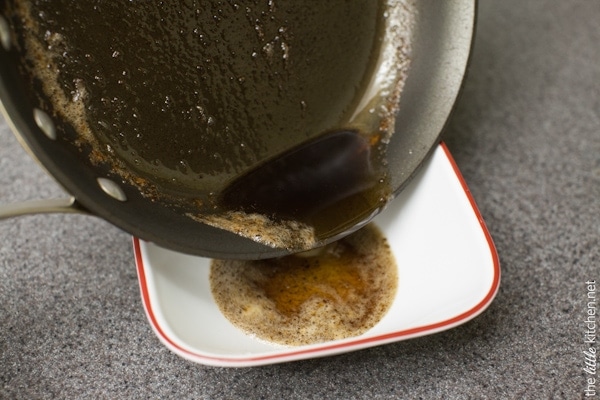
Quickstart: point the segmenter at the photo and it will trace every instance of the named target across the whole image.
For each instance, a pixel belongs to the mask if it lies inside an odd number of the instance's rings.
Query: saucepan
[[[7,0],[0,7],[0,99],[4,115],[23,146],[70,194],[69,198],[33,201],[0,206],[0,218],[47,212],[74,212],[95,215],[140,238],[179,252],[215,258],[255,259],[277,257],[322,246],[360,228],[384,208],[409,182],[439,141],[461,89],[469,61],[475,27],[476,0],[401,0],[363,1],[351,6],[327,2],[318,7],[297,2],[257,1],[247,3],[183,1],[173,5],[162,2],[137,3],[60,1],[54,2]],[[295,25],[292,16],[298,14],[308,23]],[[236,24],[252,27],[251,31],[236,32]],[[395,80],[394,86],[385,86],[386,80]]]

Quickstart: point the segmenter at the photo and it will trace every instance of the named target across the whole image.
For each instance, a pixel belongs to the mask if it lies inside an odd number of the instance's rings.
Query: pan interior
[[[392,193],[386,166],[386,151],[402,80],[408,68],[411,11],[404,1],[336,0],[308,4],[278,1],[254,1],[241,4],[229,1],[143,2],[30,1],[10,3],[6,6],[28,74],[47,108],[77,134],[71,139],[95,165],[107,166],[147,197],[180,208],[194,220],[222,227],[223,215],[230,222],[234,213],[266,215],[270,227],[270,219],[297,221],[316,230],[314,241],[342,232],[389,201]],[[317,144],[312,153],[327,170],[342,176],[346,170],[360,168],[356,186],[342,199],[317,207],[287,207],[283,214],[277,204],[265,208],[252,199],[240,203],[229,188],[250,187],[239,184],[240,177],[253,176],[266,165],[285,166],[296,146],[306,149],[312,142]],[[328,153],[335,153],[337,145],[359,155],[338,158],[347,164],[330,168]],[[317,204],[319,188],[307,184],[299,199],[309,193]],[[335,175],[326,181],[321,186],[337,181]],[[358,217],[343,224],[352,213]],[[290,243],[267,243],[287,247]],[[298,171],[293,166],[282,171]],[[393,79],[381,79],[388,73]]]

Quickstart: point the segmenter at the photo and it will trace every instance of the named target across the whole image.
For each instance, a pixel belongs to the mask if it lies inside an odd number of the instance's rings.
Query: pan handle
[[[46,213],[75,213],[88,214],[88,211],[83,208],[76,200],[73,196],[69,198],[41,200],[33,200],[11,204],[0,205],[0,220],[6,219],[19,216]]]

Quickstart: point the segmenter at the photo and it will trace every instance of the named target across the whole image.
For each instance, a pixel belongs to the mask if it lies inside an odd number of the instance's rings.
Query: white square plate
[[[497,292],[500,280],[500,267],[494,245],[474,202],[447,148],[442,143],[411,183],[391,205],[374,220],[387,238],[398,264],[398,285],[396,297],[389,311],[378,324],[360,336],[324,343],[295,347],[286,347],[261,341],[244,333],[232,325],[220,312],[212,297],[208,280],[210,259],[186,255],[161,248],[153,244],[134,238],[134,249],[143,303],[149,321],[159,339],[172,351],[185,358],[202,364],[218,366],[255,366],[337,354],[435,333],[455,327],[477,316],[491,303]]]

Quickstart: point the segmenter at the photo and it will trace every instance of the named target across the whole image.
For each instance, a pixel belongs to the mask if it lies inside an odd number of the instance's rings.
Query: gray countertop
[[[585,281],[600,281],[600,4],[598,0],[556,0],[503,1],[480,1],[477,36],[466,86],[444,138],[468,184],[497,246],[502,270],[502,282],[496,299],[485,313],[460,327],[438,334],[333,357],[246,369],[203,367],[180,358],[161,345],[148,324],[142,306],[129,235],[98,219],[73,215],[38,215],[0,222],[0,398],[225,398],[230,399],[429,398],[584,398],[588,378],[595,377],[596,396],[600,399],[600,374],[586,374],[584,350],[598,343],[585,344],[588,291]],[[19,146],[4,122],[0,123],[0,203],[61,195],[61,190],[47,177]]]

